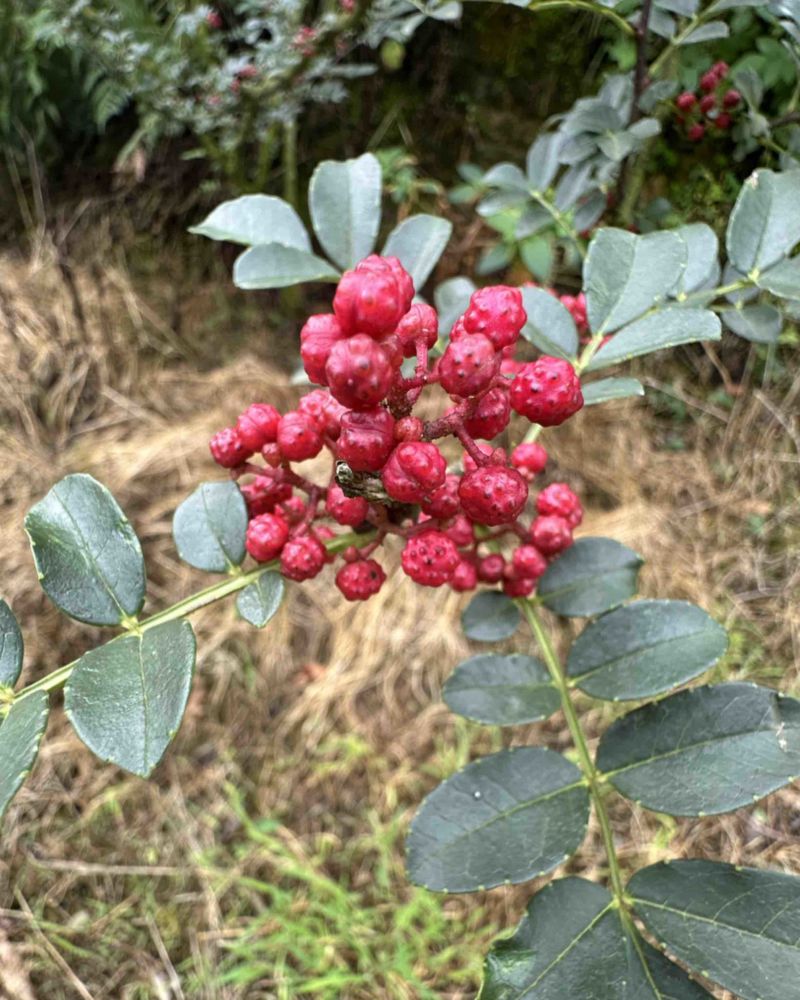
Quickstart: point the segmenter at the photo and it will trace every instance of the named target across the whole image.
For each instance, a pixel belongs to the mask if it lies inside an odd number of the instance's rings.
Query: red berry
[[[503,556],[498,553],[492,553],[482,558],[478,564],[477,571],[479,579],[483,582],[493,584],[498,582],[503,579],[506,564]]]
[[[334,563],[336,557],[335,553],[331,552],[326,548],[325,543],[332,540],[336,537],[335,533],[327,526],[323,525],[314,525],[313,532],[317,539],[322,545],[325,552],[325,560],[326,564]]]
[[[421,439],[424,428],[423,423],[419,418],[412,416],[406,416],[397,421],[395,427],[394,436],[397,441],[417,441]]]
[[[466,397],[474,395],[486,389],[499,370],[500,360],[491,341],[485,335],[465,335],[455,342],[451,342],[438,364],[437,371],[442,388],[451,395]]]
[[[327,554],[323,545],[312,534],[304,534],[287,541],[281,553],[281,573],[290,579],[297,581],[302,581],[313,578],[321,571],[327,560]]]
[[[380,407],[375,409],[357,412],[346,412],[341,419],[341,431],[337,443],[337,456],[347,463],[353,471],[379,471],[385,464],[395,445],[394,437],[395,421],[388,411]]]
[[[281,418],[278,430],[278,443],[282,456],[286,459],[293,461],[301,461],[316,456],[321,450],[323,443],[322,436],[317,425],[311,417],[304,413],[297,411],[290,411]]]
[[[385,465],[381,474],[386,491],[395,500],[406,503],[419,503],[444,484],[446,475],[446,461],[436,445],[424,442],[405,442],[397,445]]]
[[[277,481],[273,476],[256,476],[252,482],[240,486],[241,492],[245,498],[250,516],[254,517],[263,513],[272,512],[277,504],[289,499],[292,494],[292,487],[287,483]]]
[[[350,601],[361,601],[366,600],[378,592],[386,578],[385,572],[378,562],[372,559],[351,562],[340,568],[334,581],[345,598]]]
[[[510,457],[511,464],[526,478],[531,480],[546,467],[548,456],[546,451],[540,444],[535,443],[523,443],[514,448]]]
[[[248,450],[242,442],[238,432],[235,428],[224,428],[213,435],[210,440],[209,445],[212,456],[217,463],[224,468],[235,468],[241,465],[252,455],[252,451]]]
[[[339,341],[333,345],[326,366],[326,376],[332,395],[346,407],[357,410],[371,409],[384,399],[392,383],[394,371],[391,361],[383,347],[365,334],[358,334],[347,339]]]
[[[237,419],[236,430],[243,445],[253,453],[260,451],[265,444],[276,441],[278,425],[280,420],[280,414],[276,408],[268,404],[253,403]]]
[[[469,306],[464,315],[464,327],[467,333],[480,334],[487,336],[498,350],[516,341],[527,319],[519,289],[506,286],[490,286],[476,291],[471,297]]]
[[[716,96],[713,94],[706,94],[700,101],[700,111],[706,115],[717,106],[717,101]]]
[[[248,525],[246,535],[246,548],[250,555],[259,562],[266,562],[272,560],[280,553],[287,541],[289,529],[287,522],[282,516],[270,513],[264,513],[252,519]]]
[[[512,565],[514,578],[520,578],[535,579],[541,576],[547,568],[547,561],[540,551],[534,545],[522,545],[516,548],[512,556]]]
[[[297,407],[298,411],[308,416],[322,434],[334,439],[339,436],[342,417],[347,410],[325,390],[313,390],[301,398]]]
[[[580,501],[576,494],[564,483],[553,483],[540,492],[536,500],[536,508],[538,513],[544,515],[554,515],[564,518],[573,528],[578,526],[581,522],[583,517],[583,509]]]
[[[719,79],[713,68],[700,77],[700,89],[707,93],[713,92],[718,87]]]
[[[431,348],[436,344],[438,337],[438,317],[434,308],[424,303],[411,304],[410,309],[400,321],[395,332],[401,344],[404,357],[413,357],[416,353],[416,345],[418,340],[422,340],[427,348]]]
[[[436,587],[448,582],[453,576],[461,560],[455,543],[443,533],[435,530],[430,530],[414,536],[408,540],[401,557],[403,571],[416,582],[424,586]]]
[[[688,128],[687,135],[688,139],[693,142],[698,142],[702,140],[705,134],[705,127],[702,123],[697,123]]]
[[[319,314],[310,316],[301,330],[300,336],[301,342],[300,352],[305,370],[311,382],[321,385],[327,385],[325,366],[333,344],[343,339],[344,335],[338,320],[334,314]]]
[[[459,514],[444,532],[458,547],[464,547],[472,544],[475,540],[474,527],[472,522],[464,514]]]
[[[557,426],[581,409],[583,402],[580,381],[571,364],[565,360],[542,355],[537,361],[525,365],[522,370],[511,382],[510,397],[513,409],[530,420],[543,426]]]
[[[727,75],[730,68],[726,61],[721,60],[715,63],[712,67],[710,72],[714,73],[716,76],[718,81],[722,79]]]
[[[464,324],[464,316],[462,315],[456,319],[451,328],[449,335],[449,341],[452,342],[456,341],[468,334]]]
[[[518,577],[508,579],[504,579],[503,589],[507,596],[514,598],[520,598],[530,596],[533,592],[536,586],[536,579],[532,578]]]
[[[356,527],[366,519],[368,511],[368,502],[363,497],[347,497],[337,483],[332,483],[328,488],[326,503],[326,511],[338,524]]]
[[[475,589],[478,582],[478,577],[476,568],[474,564],[466,560],[462,560],[456,568],[451,579],[450,584],[453,590],[457,592],[465,592]]]
[[[466,420],[464,425],[467,432],[474,438],[481,438],[490,440],[498,435],[507,427],[510,417],[510,402],[508,389],[504,386],[499,386],[489,390],[480,400],[473,416]]]
[[[558,516],[538,516],[531,526],[531,539],[536,548],[546,555],[551,556],[561,552],[572,544],[572,528],[567,520]]]
[[[426,499],[422,501],[422,508],[424,512],[432,517],[442,520],[448,519],[455,516],[460,511],[460,504],[458,492],[460,479],[457,475],[451,474],[446,476],[445,482]]]
[[[505,450],[502,448],[495,448],[491,444],[484,442],[476,442],[476,446],[479,451],[486,455],[487,460],[486,465],[506,466],[508,464]],[[479,467],[476,462],[470,454],[465,453],[462,460],[464,471],[467,472],[473,471]]]
[[[732,116],[725,112],[721,112],[716,118],[714,122],[715,126],[721,130],[727,130],[732,125]]]
[[[685,91],[678,96],[676,100],[676,104],[678,108],[684,111],[691,109],[697,101],[696,95],[690,91]]]
[[[354,270],[345,272],[340,280],[334,298],[333,309],[345,335],[364,334],[377,339],[389,334],[394,330],[410,305],[407,285],[398,271],[381,258],[369,257]],[[413,285],[411,285],[411,297],[413,297]]]
[[[381,273],[390,272],[395,278],[400,292],[403,309],[403,315],[408,312],[414,298],[415,290],[412,278],[406,270],[397,256],[384,257],[379,255],[373,254],[365,258],[357,265],[356,270],[369,270]]]
[[[213,10],[208,12],[205,19],[208,26],[214,30],[220,30],[223,26],[223,20],[219,12]]]
[[[737,106],[741,102],[742,98],[740,92],[735,89],[730,89],[724,94],[722,102],[724,108],[730,109]]]
[[[523,510],[528,496],[528,487],[526,481],[516,470],[497,466],[486,466],[465,474],[461,481],[459,494],[463,510],[473,521],[492,526],[513,522]]]
[[[290,524],[296,524],[303,520],[307,511],[307,506],[304,500],[298,496],[292,496],[280,504],[280,511]]]

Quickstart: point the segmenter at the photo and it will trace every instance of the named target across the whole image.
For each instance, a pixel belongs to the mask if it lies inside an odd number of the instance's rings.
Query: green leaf
[[[680,45],[685,45],[696,44],[713,40],[727,38],[729,35],[729,29],[727,23],[720,21],[711,21],[699,26],[677,43]]]
[[[504,640],[514,634],[520,622],[520,613],[517,607],[509,597],[498,591],[483,591],[475,595],[462,613],[462,625],[465,635],[472,640],[487,642],[494,642]]]
[[[180,558],[192,566],[206,571],[223,573],[241,564],[245,556],[245,538],[248,521],[247,507],[239,487],[232,481],[203,483],[177,508],[173,522],[173,534]]]
[[[520,241],[537,234],[543,229],[552,225],[553,221],[551,214],[539,204],[531,203],[526,205],[517,222],[514,232],[515,240]]]
[[[781,174],[761,168],[754,172],[744,183],[729,220],[726,239],[728,255],[732,264],[743,274],[750,274],[753,270],[764,271],[776,264],[800,241],[800,171],[791,171]]]
[[[355,159],[343,161],[323,161],[315,169],[309,185],[309,204],[314,230],[322,246],[333,261],[343,269],[352,268],[372,252],[377,237],[381,214],[381,187],[382,179],[380,163],[373,154],[367,153]]]
[[[472,657],[458,665],[445,683],[443,690],[444,701],[453,712],[482,724],[495,725],[517,725],[545,719],[558,709],[560,702],[559,696],[551,681],[546,667],[536,658],[520,654],[484,654]]]
[[[587,627],[572,646],[568,657],[567,672],[586,693],[602,699],[615,700],[646,698],[672,689],[709,669],[724,653],[727,647],[726,631],[699,607],[684,601],[643,600],[612,611]]]
[[[773,306],[765,304],[758,304],[737,308],[730,308],[722,311],[722,319],[725,325],[735,334],[749,341],[757,343],[776,343],[782,330],[783,320],[780,311]]]
[[[527,179],[534,189],[540,192],[546,191],[551,185],[558,171],[560,165],[559,158],[560,149],[563,144],[563,137],[557,132],[541,134],[529,148],[526,158],[526,165]]]
[[[442,783],[424,801],[412,823],[407,842],[407,868],[411,881],[434,891],[469,892],[504,884],[525,882],[558,866],[576,850],[584,838],[589,816],[589,797],[579,769],[553,750],[535,747],[523,747],[496,753],[475,761]]]
[[[281,288],[304,282],[319,281],[337,281],[340,275],[328,262],[310,253],[276,243],[252,247],[241,254],[234,263],[233,280],[237,287],[247,290]]]
[[[759,287],[768,291],[779,297],[794,300],[800,300],[800,256],[782,261],[768,270],[759,274],[756,283]]]
[[[177,732],[186,706],[193,676],[196,646],[191,626],[186,619],[164,623],[142,633],[123,636],[88,652],[80,658],[65,687],[65,710],[79,737],[98,756],[142,777],[149,776]]]
[[[644,396],[645,392],[644,387],[637,379],[625,377],[618,378],[608,378],[582,385],[582,392],[585,406],[598,404],[617,399],[638,396]]]
[[[39,745],[47,723],[49,704],[46,692],[36,691],[14,702],[5,719],[0,725],[0,819],[4,814],[8,806],[29,773],[37,756]]]
[[[270,621],[279,608],[285,594],[285,586],[283,577],[275,572],[268,571],[260,575],[255,582],[247,586],[237,597],[236,606],[241,617],[257,628],[262,628]]]
[[[783,873],[745,868],[702,860],[685,860],[656,864],[635,873],[628,886],[636,911],[650,932],[684,963],[746,1000],[787,1000],[796,995],[800,976],[800,878]]]
[[[619,130],[599,135],[597,142],[598,148],[611,161],[618,163],[625,159],[637,146],[637,137],[624,130]]]
[[[0,599],[0,686],[13,687],[19,676],[22,667],[24,647],[22,634],[15,616],[6,601]]]
[[[682,239],[674,233],[667,231],[638,236],[623,230],[608,227],[599,230],[590,243],[584,267],[584,285],[587,301],[587,313],[592,332],[610,332],[623,326],[647,311],[657,302],[666,299],[680,278],[686,265],[687,248]]]
[[[712,275],[717,264],[719,250],[717,236],[710,226],[702,223],[684,225],[672,231],[685,243],[688,262],[679,281],[678,291],[687,294],[701,288]]]
[[[484,185],[488,186],[517,191],[527,195],[529,187],[526,175],[516,165],[509,162],[504,162],[495,165],[486,172],[482,179]]]
[[[539,236],[532,236],[525,239],[519,244],[519,254],[524,265],[533,276],[543,282],[550,282],[555,258],[553,241],[549,234]]]
[[[572,317],[569,312],[556,297],[539,288],[524,287],[520,289],[527,318],[526,323],[522,330],[522,336],[545,354],[570,359],[576,358],[579,343],[577,331]]]
[[[145,587],[144,561],[138,538],[116,501],[107,489],[89,475],[75,474],[62,478],[28,514],[25,523],[41,585],[52,601],[71,617],[94,625],[118,625],[127,617],[134,617],[143,606]]]
[[[434,303],[439,314],[440,332],[444,334],[448,333],[456,319],[465,311],[469,304],[470,297],[476,289],[475,284],[467,277],[455,277],[446,280],[437,286],[434,292]]]
[[[719,340],[721,336],[721,324],[715,314],[709,310],[686,308],[676,306],[662,309],[636,320],[613,335],[597,352],[587,366],[587,370],[597,370],[632,358],[679,345],[706,340]]]
[[[190,228],[188,232],[216,240],[230,241],[248,246],[277,243],[303,251],[311,252],[311,243],[307,232],[299,216],[291,205],[279,198],[261,194],[243,196],[223,203],[213,210],[200,225]]]
[[[551,882],[536,894],[529,903],[526,914],[512,937],[496,942],[487,956],[484,979],[478,1000],[603,1000],[706,1000],[711,996],[672,963],[623,924],[611,895],[603,886],[577,877],[569,877]]]
[[[452,224],[447,220],[430,215],[418,214],[407,218],[394,228],[387,240],[383,250],[383,256],[396,256],[411,276],[416,290],[421,290],[440,258],[452,234]]]
[[[650,809],[680,816],[694,816],[729,812],[748,804],[795,780],[800,773],[800,702],[767,688],[743,683],[732,683],[691,689],[635,710],[613,724],[601,739],[596,762],[619,792]]]
[[[537,590],[538,597],[550,610],[567,617],[587,617],[606,612],[635,594],[639,569],[644,561],[640,556],[622,544],[608,538],[591,537],[579,539],[558,558],[551,563],[540,580]]]

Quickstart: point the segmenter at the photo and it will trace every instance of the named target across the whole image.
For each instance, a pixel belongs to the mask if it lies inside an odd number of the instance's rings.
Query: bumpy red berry
[[[386,579],[385,571],[375,559],[353,561],[344,565],[338,572],[335,579],[336,585],[346,599],[350,601],[364,601],[378,592]]]
[[[513,575],[518,578],[536,579],[542,575],[547,567],[547,561],[540,551],[533,545],[521,545],[516,548],[512,556]]]
[[[439,362],[437,369],[441,386],[449,394],[462,397],[473,396],[487,388],[499,370],[500,358],[488,337],[478,334],[464,336],[455,342],[451,342]]]
[[[535,476],[543,471],[546,466],[548,458],[546,450],[536,442],[523,443],[514,448],[510,457],[511,464],[527,479],[532,480]]]
[[[544,554],[550,556],[560,553],[572,544],[572,528],[567,520],[558,516],[547,515],[535,518],[530,530],[531,540],[537,549]]]
[[[507,427],[510,417],[510,402],[508,389],[504,386],[498,386],[489,390],[480,400],[474,414],[465,421],[465,428],[472,437],[490,440],[498,435]]]
[[[382,479],[387,492],[393,499],[406,503],[419,503],[444,484],[446,473],[446,461],[436,445],[425,442],[405,442],[398,445],[392,453],[382,471]]]
[[[424,303],[414,303],[400,321],[395,332],[401,344],[404,357],[411,357],[415,355],[417,342],[421,340],[426,348],[431,348],[436,344],[438,337],[438,317],[436,311],[431,306]]]
[[[246,501],[251,517],[273,511],[276,505],[289,499],[293,493],[291,485],[272,476],[256,476],[253,481],[240,487]]]
[[[464,547],[472,544],[475,539],[474,526],[471,520],[463,514],[459,514],[454,518],[449,526],[444,529],[444,533],[459,547]]]
[[[528,487],[526,481],[516,470],[497,466],[485,466],[465,474],[460,483],[459,494],[463,510],[472,520],[490,526],[513,522],[523,510],[528,496]]]
[[[730,128],[733,122],[732,116],[726,112],[719,113],[714,121],[714,124],[718,129],[723,130]]]
[[[304,534],[286,542],[281,553],[281,571],[283,575],[298,582],[312,578],[320,572],[326,561],[326,552],[324,546],[313,536],[309,534]]]
[[[394,373],[391,361],[383,347],[364,334],[358,334],[333,345],[326,366],[326,378],[332,394],[340,403],[351,409],[361,410],[374,408],[385,397],[391,385]]]
[[[471,297],[469,306],[463,317],[466,333],[483,334],[489,338],[497,350],[514,343],[517,339],[527,319],[519,289],[506,286],[492,286],[477,290]]]
[[[362,260],[355,268],[360,271],[371,270],[380,273],[390,272],[396,278],[403,308],[403,316],[408,311],[412,303],[415,292],[413,280],[397,256],[388,256],[384,257],[376,254],[372,254]]]
[[[305,370],[311,382],[321,385],[327,385],[325,367],[333,345],[345,337],[336,315],[330,314],[311,315],[301,330],[300,336],[301,342],[300,352]]]
[[[301,398],[296,409],[311,418],[321,433],[333,439],[337,438],[340,432],[341,418],[348,410],[325,390],[313,390]]]
[[[697,101],[696,95],[690,91],[685,91],[676,98],[676,104],[679,109],[683,111],[687,111],[691,109]]]
[[[243,445],[252,453],[259,451],[266,444],[276,441],[280,414],[277,409],[269,404],[253,403],[237,419],[236,430]]]
[[[333,483],[329,486],[326,501],[326,511],[338,524],[356,527],[364,521],[368,513],[368,502],[363,497],[347,497],[337,484]]]
[[[214,434],[210,440],[209,445],[212,456],[217,463],[224,468],[235,468],[245,462],[253,452],[246,448],[235,428],[224,428]]]
[[[455,543],[440,531],[430,530],[414,536],[408,540],[401,556],[401,562],[404,572],[416,582],[424,586],[436,587],[447,583],[453,576],[461,560]]]
[[[323,443],[323,438],[317,425],[311,417],[304,413],[297,411],[289,411],[280,420],[277,443],[284,458],[293,461],[301,461],[316,456],[321,450]]]
[[[506,578],[503,583],[503,590],[509,597],[516,598],[528,597],[532,594],[536,586],[536,579],[532,578],[518,577]]]
[[[455,516],[460,511],[460,502],[458,494],[460,479],[457,475],[446,475],[445,482],[426,499],[422,501],[422,508],[424,512],[437,519],[444,520]]]
[[[406,416],[397,421],[395,428],[395,439],[398,441],[417,441],[421,439],[424,428],[423,422],[419,418],[412,416]]]
[[[450,582],[450,586],[457,592],[467,592],[476,588],[478,581],[478,577],[476,568],[473,562],[462,560],[456,568]]]
[[[486,465],[507,466],[507,455],[503,448],[496,448],[486,442],[476,442],[477,449],[486,456]],[[465,453],[462,460],[464,471],[468,472],[478,468],[476,461],[469,453]]]
[[[719,78],[713,68],[700,77],[700,89],[707,93],[714,91],[718,85],[719,81]]]
[[[504,557],[498,553],[492,553],[479,560],[477,568],[478,577],[483,582],[491,584],[500,582],[503,578],[506,565]]]
[[[287,521],[280,515],[269,513],[265,513],[254,518],[249,522],[246,533],[246,548],[250,555],[258,562],[264,562],[272,560],[280,553],[287,541],[289,529]]]
[[[394,434],[395,420],[387,410],[379,407],[371,410],[344,413],[341,422],[341,431],[337,443],[337,456],[347,463],[354,472],[379,471],[385,464],[395,445]]]
[[[707,114],[716,107],[717,102],[714,94],[707,94],[701,98],[699,106],[702,113]]]
[[[333,305],[335,314],[346,335],[363,334],[376,338],[384,337],[394,330],[410,305],[408,286],[399,271],[380,258],[372,257],[362,262],[355,270],[345,272],[338,284]],[[413,298],[413,283],[410,291]]]
[[[542,355],[537,361],[525,365],[522,370],[512,381],[510,392],[511,404],[515,411],[542,426],[557,426],[581,409],[583,402],[580,381],[571,364],[566,360]]]
[[[569,486],[563,483],[553,483],[540,492],[536,501],[536,508],[538,513],[544,515],[555,515],[563,518],[574,528],[581,523],[583,515],[583,509],[579,499]]]

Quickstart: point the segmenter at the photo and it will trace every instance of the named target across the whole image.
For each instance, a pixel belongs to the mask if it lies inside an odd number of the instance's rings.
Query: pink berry
[[[478,578],[476,567],[472,562],[463,559],[456,568],[451,579],[450,584],[453,590],[457,592],[465,592],[473,590],[477,586]]]
[[[528,597],[532,594],[536,586],[536,578],[514,577],[515,578],[505,579],[503,585],[503,590],[507,596],[514,598]]]
[[[486,389],[499,370],[500,358],[497,354],[492,343],[486,336],[477,334],[464,336],[455,342],[451,342],[439,361],[437,370],[441,386],[448,393],[455,396],[466,397],[472,396]]]
[[[531,480],[538,474],[542,472],[546,466],[548,458],[546,450],[536,442],[519,444],[512,452],[510,458],[511,463],[526,479]]]
[[[263,513],[272,512],[276,505],[289,499],[292,494],[292,488],[290,484],[277,480],[271,475],[258,476],[251,482],[240,487],[241,491],[245,498],[250,516],[254,517]]]
[[[313,390],[301,398],[296,409],[310,418],[321,433],[333,439],[338,437],[341,427],[341,419],[347,409],[324,390]]]
[[[583,407],[583,398],[579,379],[571,364],[565,360],[542,355],[537,361],[525,365],[522,370],[512,381],[510,392],[511,404],[515,411],[542,426],[555,426],[561,424]]]
[[[453,517],[460,511],[460,504],[458,492],[460,479],[457,475],[449,474],[446,478],[444,484],[434,491],[427,499],[422,501],[422,508],[424,512],[432,517],[443,520]]]
[[[696,123],[687,130],[687,137],[692,142],[698,142],[702,140],[705,134],[705,126],[700,123]]]
[[[512,556],[512,567],[516,578],[524,578],[535,579],[541,576],[547,568],[547,561],[540,551],[534,545],[521,545],[516,548]]]
[[[336,316],[332,314],[319,314],[310,316],[300,332],[301,345],[300,352],[305,370],[311,382],[320,385],[327,385],[325,367],[333,344],[343,339],[344,335]]]
[[[528,487],[526,481],[516,470],[497,466],[486,466],[465,474],[461,481],[459,493],[463,510],[473,521],[492,526],[514,522],[524,508],[528,494]]]
[[[464,315],[464,327],[467,333],[483,334],[489,338],[497,350],[515,342],[527,320],[519,289],[506,286],[491,286],[476,291],[471,297],[469,306]]]
[[[389,272],[395,277],[400,294],[403,311],[401,315],[405,315],[411,307],[415,292],[415,288],[411,277],[397,257],[393,256],[385,257],[373,254],[365,258],[357,265],[356,270],[366,270],[381,273]]]
[[[477,449],[485,455],[487,465],[493,465],[504,466],[508,464],[505,450],[501,448],[496,448],[486,442],[476,442]],[[462,461],[465,472],[473,471],[479,467],[476,462],[470,454],[464,453]]]
[[[253,453],[260,451],[265,444],[276,442],[280,414],[276,408],[268,404],[253,403],[238,418],[236,428],[240,440],[245,447]]]
[[[474,438],[492,439],[501,433],[508,425],[511,411],[510,406],[509,392],[506,386],[499,386],[491,389],[481,398],[473,415],[465,421],[465,429]]]
[[[340,280],[334,298],[333,309],[346,336],[363,334],[376,338],[384,337],[393,331],[409,307],[408,287],[398,271],[381,258],[369,257],[353,270],[345,272]],[[411,297],[413,297],[413,285],[411,285]]]
[[[686,111],[693,107],[697,100],[696,95],[690,91],[685,91],[678,96],[676,100],[676,104],[679,109]]]
[[[726,112],[718,114],[714,122],[715,126],[721,130],[727,130],[732,124],[732,116]]]
[[[493,553],[484,557],[479,561],[477,569],[478,576],[481,581],[487,583],[492,584],[500,582],[503,578],[506,565],[504,557],[498,553]]]
[[[581,522],[583,517],[583,509],[579,499],[569,486],[563,483],[552,483],[539,493],[536,502],[537,513],[544,515],[555,515],[564,518],[573,528],[578,526]]]
[[[741,93],[735,89],[730,89],[724,94],[722,102],[724,107],[728,109],[736,107],[742,101]]]
[[[428,349],[432,348],[436,343],[438,338],[438,317],[436,311],[431,306],[424,303],[411,304],[410,309],[400,321],[395,332],[402,346],[402,352],[405,357],[413,357],[416,353],[417,341],[421,340]]]
[[[424,586],[436,587],[447,583],[453,576],[461,560],[456,546],[451,539],[441,532],[433,529],[411,537],[407,542],[401,557],[403,571],[416,582]]]
[[[313,578],[321,571],[327,560],[327,554],[323,545],[311,534],[305,534],[287,541],[281,553],[281,571],[284,576],[297,582]]]
[[[246,535],[246,548],[250,555],[258,562],[266,562],[272,560],[280,553],[287,541],[289,529],[287,522],[282,516],[270,513],[264,513],[252,519],[248,525]]]
[[[278,430],[278,443],[282,456],[286,459],[293,461],[302,461],[316,456],[321,450],[323,443],[322,436],[317,425],[311,417],[299,411],[290,411],[281,418]]]
[[[397,441],[417,441],[421,439],[424,428],[423,422],[419,418],[412,416],[406,416],[397,421],[394,434]]]
[[[532,542],[539,551],[548,556],[557,554],[572,545],[572,528],[567,520],[559,516],[538,516],[532,524],[530,533]]]
[[[446,461],[436,445],[424,442],[405,442],[397,445],[385,465],[381,474],[387,493],[395,500],[406,503],[419,503],[444,484],[446,475]]]
[[[718,81],[727,76],[730,68],[728,63],[723,60],[720,60],[713,65],[710,72],[714,73]]]
[[[223,20],[219,12],[213,10],[208,12],[205,19],[208,26],[213,30],[220,30],[223,26]]]
[[[706,115],[716,107],[717,101],[714,94],[705,94],[700,101],[700,111]]]
[[[475,540],[474,527],[472,521],[462,513],[455,517],[450,525],[445,529],[444,533],[459,547],[464,547],[472,544]]]
[[[378,592],[386,579],[385,572],[378,562],[372,559],[349,562],[341,568],[336,575],[335,581],[337,586],[345,598],[350,601],[364,601]]]
[[[328,487],[326,502],[326,511],[338,524],[356,527],[366,519],[369,506],[367,500],[361,497],[347,497],[342,490],[335,482]]]
[[[307,511],[307,506],[304,500],[298,496],[291,496],[279,505],[280,511],[290,524],[296,524],[303,520]]]
[[[718,87],[719,79],[713,68],[700,77],[700,89],[705,93],[711,93]]]
[[[235,468],[241,465],[252,455],[252,451],[248,450],[242,442],[238,432],[235,428],[224,428],[213,435],[210,440],[209,445],[212,456],[218,465],[228,469]]]
[[[379,471],[385,464],[395,445],[394,437],[395,421],[388,411],[380,407],[371,410],[346,412],[341,419],[341,432],[336,445],[338,457],[347,463],[354,472]]]
[[[344,406],[356,410],[372,409],[386,396],[393,380],[394,370],[390,359],[382,346],[365,334],[358,334],[347,339],[339,341],[333,345],[326,364],[326,378],[332,394]]]

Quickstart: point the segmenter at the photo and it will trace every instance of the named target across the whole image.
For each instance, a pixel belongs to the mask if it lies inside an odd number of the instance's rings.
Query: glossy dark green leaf
[[[443,690],[444,701],[453,712],[478,722],[491,725],[514,725],[532,722],[546,718],[558,709],[560,700],[546,668],[538,659],[522,654],[483,654],[472,657],[458,665],[445,683]]]
[[[321,281],[337,281],[340,273],[330,264],[312,253],[275,243],[251,247],[240,255],[234,263],[233,280],[237,287],[248,290],[281,288],[304,282]]]
[[[583,841],[589,816],[589,797],[579,769],[553,750],[535,747],[523,747],[496,753],[473,762],[437,787],[424,801],[412,823],[407,842],[407,870],[412,882],[437,891],[468,892],[503,884],[523,882],[555,868],[569,857]]]
[[[42,587],[53,602],[73,618],[95,625],[116,625],[139,612],[144,601],[145,579],[143,556],[136,534],[114,498],[104,486],[87,474],[74,474],[61,479],[27,514],[25,525]]]
[[[744,183],[729,220],[726,241],[730,261],[742,274],[749,274],[754,270],[764,271],[776,264],[800,241],[800,176],[798,170],[781,173],[763,169],[754,172]]]
[[[531,899],[525,916],[511,937],[497,941],[487,956],[484,978],[479,1000],[653,1000],[708,1000],[709,994],[637,934],[623,925],[611,895],[603,886],[576,876],[552,881]]]
[[[0,724],[0,819],[28,775],[37,756],[39,745],[47,723],[49,704],[47,693],[38,690],[13,703],[6,718]]]
[[[22,634],[17,620],[6,601],[0,599],[0,685],[12,687],[16,683],[22,667],[24,647]]]
[[[612,539],[592,537],[578,539],[566,552],[551,563],[539,582],[537,592],[544,605],[556,613],[570,617],[588,617],[608,611],[635,594],[638,576],[643,560],[637,553]]]
[[[581,385],[585,406],[600,404],[617,399],[639,396],[644,396],[645,392],[644,387],[637,379],[626,377],[613,378],[612,377]]]
[[[496,642],[510,637],[516,630],[520,621],[520,612],[512,600],[503,593],[496,591],[483,591],[474,596],[462,614],[462,626],[466,636],[471,639],[486,642]]]
[[[693,816],[729,812],[746,805],[795,780],[800,774],[800,702],[767,688],[744,683],[729,683],[686,690],[636,710],[614,723],[603,736],[597,754],[597,764],[618,791],[651,810],[681,816]]]
[[[640,356],[679,345],[706,340],[719,340],[721,335],[721,324],[716,315],[708,310],[675,306],[662,309],[636,320],[615,333],[596,353],[587,367],[590,372]]]
[[[225,572],[241,564],[245,556],[245,538],[248,520],[246,503],[238,486],[232,481],[203,483],[177,508],[173,522],[173,534],[179,555],[184,561],[197,568],[211,572]]]
[[[278,243],[304,251],[311,252],[311,243],[307,232],[299,216],[291,205],[279,198],[262,194],[254,194],[240,197],[223,203],[213,210],[202,223],[189,229],[189,232],[215,240],[224,240],[251,246],[268,243]]]
[[[260,575],[255,582],[247,586],[237,597],[236,606],[240,616],[257,628],[262,628],[270,621],[280,607],[285,591],[284,578],[278,573],[269,571]]]
[[[646,698],[672,689],[709,669],[725,652],[727,645],[726,631],[699,607],[684,601],[643,600],[618,608],[589,625],[573,644],[568,657],[567,672],[582,690],[595,697],[611,700]]]
[[[524,287],[520,289],[527,318],[526,323],[522,330],[522,336],[545,354],[570,359],[575,359],[579,344],[578,336],[574,321],[569,312],[556,297],[539,288]]]
[[[587,311],[590,327],[593,332],[612,332],[640,316],[658,302],[665,300],[680,278],[686,266],[687,250],[683,240],[674,233],[666,231],[640,236],[624,230],[607,227],[599,230],[590,243],[584,267],[584,286],[587,302]]]
[[[355,159],[343,161],[323,161],[315,169],[309,185],[309,204],[314,230],[322,246],[333,261],[343,269],[351,268],[373,251],[379,228],[381,213],[381,167],[375,155],[367,153]]]
[[[737,335],[751,342],[768,344],[777,342],[783,326],[783,321],[780,311],[773,306],[767,304],[745,305],[740,308],[730,308],[722,311],[722,319],[726,326]]]
[[[657,864],[637,872],[627,886],[636,910],[650,932],[685,964],[746,1000],[787,1000],[798,995],[800,980],[800,878],[783,873],[745,868],[702,860],[687,860]]]
[[[442,255],[452,232],[452,225],[448,220],[424,214],[407,217],[391,232],[383,249],[383,256],[396,256],[410,275],[417,290],[422,288]]]
[[[65,710],[80,738],[98,756],[142,777],[149,776],[178,730],[186,705],[192,681],[195,661],[195,639],[190,623],[184,619],[159,625],[142,633],[123,636],[84,654],[78,662],[65,687]]]
[[[800,300],[800,257],[795,257],[781,262],[760,274],[756,282],[759,287],[772,293],[778,297],[794,300]]]

